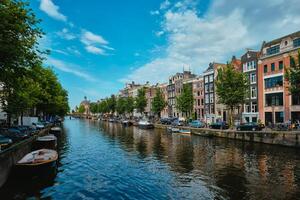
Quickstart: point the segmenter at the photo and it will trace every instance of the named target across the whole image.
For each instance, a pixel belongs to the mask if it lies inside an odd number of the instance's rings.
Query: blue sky
[[[203,0],[111,0],[107,1],[101,0],[30,0],[30,4],[38,18],[42,19],[41,26],[46,34],[40,41],[41,48],[50,49],[51,53],[47,58],[45,65],[53,67],[64,87],[68,90],[71,108],[80,103],[84,96],[94,101],[114,93],[123,87],[125,82],[134,81],[141,83],[148,81],[152,83],[167,81],[169,75],[178,71],[182,71],[182,67],[189,68],[194,72],[200,74],[212,61],[225,62],[230,59],[232,55],[240,56],[246,48],[259,49],[263,40],[267,41],[286,34],[300,30],[300,4],[295,0],[290,0],[288,5],[282,0],[266,0],[262,1],[248,0],[241,1],[237,0],[213,0],[209,1]]]

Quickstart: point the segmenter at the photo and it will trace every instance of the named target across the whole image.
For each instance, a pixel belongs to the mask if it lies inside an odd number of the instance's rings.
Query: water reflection
[[[65,134],[59,139],[59,165],[57,175],[50,180],[45,180],[36,184],[32,181],[20,184],[28,186],[18,190],[14,181],[10,180],[11,185],[7,185],[0,193],[1,197],[20,198],[32,197],[58,199],[139,199],[298,199],[300,194],[300,157],[299,150],[295,149],[259,144],[247,143],[231,140],[174,134],[168,133],[164,130],[142,130],[135,127],[124,127],[120,124],[106,123],[84,120],[66,120],[64,127]]]

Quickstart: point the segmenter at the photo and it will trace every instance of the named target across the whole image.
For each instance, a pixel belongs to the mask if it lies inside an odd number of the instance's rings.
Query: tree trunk
[[[230,118],[229,125],[231,129],[233,126],[233,107],[230,107]]]
[[[23,112],[21,112],[21,126],[23,126]]]

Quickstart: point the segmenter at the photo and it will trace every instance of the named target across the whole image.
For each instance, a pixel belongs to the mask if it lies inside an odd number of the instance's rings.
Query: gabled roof
[[[292,39],[300,37],[300,31],[299,31],[292,33],[279,38],[273,40],[268,42],[263,42],[262,48],[269,47],[271,46],[279,43],[284,39],[288,37],[291,37]]]

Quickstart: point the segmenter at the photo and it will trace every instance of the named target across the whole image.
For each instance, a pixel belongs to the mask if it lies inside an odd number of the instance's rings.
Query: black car
[[[173,121],[177,119],[178,118],[161,118],[160,121],[161,124],[170,125],[171,125]]]
[[[250,123],[244,123],[237,126],[237,130],[240,131],[259,131],[263,129],[263,126],[262,126],[257,123],[253,122],[248,122]]]
[[[210,124],[209,128],[214,129],[228,129],[229,127],[229,125],[225,122],[217,122]]]

